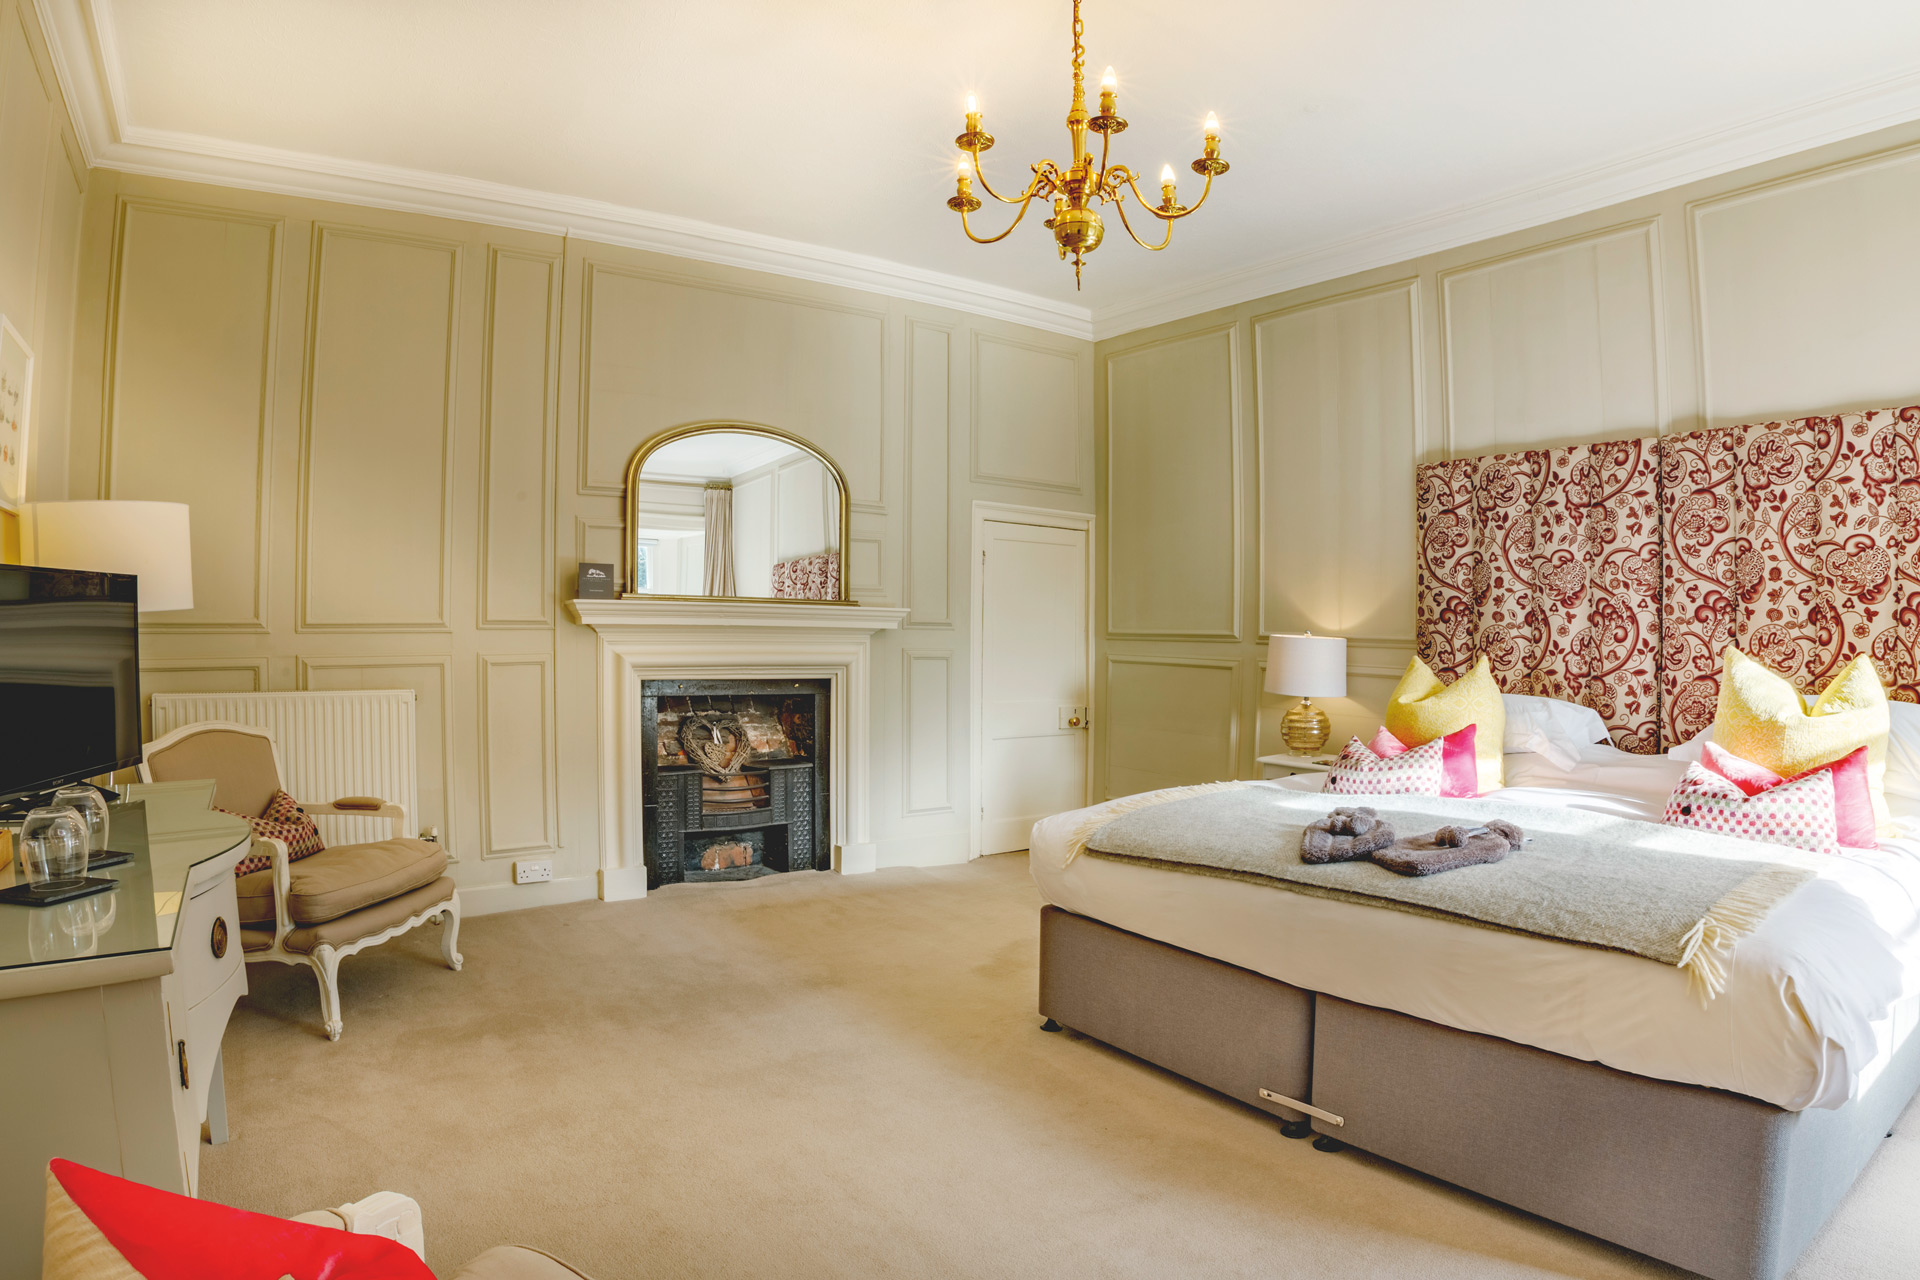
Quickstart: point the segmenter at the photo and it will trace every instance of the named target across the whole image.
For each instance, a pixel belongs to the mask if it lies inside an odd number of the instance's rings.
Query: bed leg
[[[1050,1017],[1045,1020],[1040,1030],[1051,1033],[1059,1032],[1065,1030],[1060,1024]]]
[[[1337,1153],[1345,1149],[1345,1144],[1339,1140],[1326,1135],[1315,1136],[1312,1146],[1319,1151],[1329,1153]]]
[[[1280,1129],[1283,1136],[1290,1139],[1305,1139],[1313,1136],[1310,1121],[1303,1120],[1283,1120]]]

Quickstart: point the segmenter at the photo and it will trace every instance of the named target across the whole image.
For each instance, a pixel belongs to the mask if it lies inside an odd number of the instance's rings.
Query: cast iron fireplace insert
[[[645,680],[642,687],[644,854],[649,890],[672,883],[746,879],[793,871],[830,869],[828,782],[828,680]]]

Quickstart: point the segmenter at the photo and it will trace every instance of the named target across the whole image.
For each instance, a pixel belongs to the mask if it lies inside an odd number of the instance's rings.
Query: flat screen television
[[[24,798],[70,782],[132,766],[139,762],[141,742],[136,578],[132,575],[8,565],[0,565],[0,807],[13,807]]]

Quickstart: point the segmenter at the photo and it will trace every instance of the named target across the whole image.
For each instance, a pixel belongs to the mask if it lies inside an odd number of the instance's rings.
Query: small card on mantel
[[[582,562],[578,564],[576,599],[613,598],[618,595],[614,564]]]

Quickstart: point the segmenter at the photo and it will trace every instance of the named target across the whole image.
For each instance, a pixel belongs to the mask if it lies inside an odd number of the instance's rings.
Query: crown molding
[[[1093,316],[1096,341],[1117,337],[1171,321],[1516,232],[1920,118],[1920,71],[1903,73],[1722,128],[1700,132],[1576,172],[1379,229],[1331,241],[1223,272],[1126,304],[1102,308]]]
[[[125,117],[126,94],[110,15],[100,0],[34,0],[84,156],[91,167],[389,209],[568,236],[850,288],[948,308],[1086,340],[1092,339],[1091,309],[961,277],[874,257],[601,201],[434,172],[348,160],[134,125]]]
[[[1100,340],[1538,226],[1920,118],[1920,71],[1898,74],[1725,127],[1702,131],[1565,175],[1360,234],[1324,241],[1117,305],[1093,309],[873,257],[600,201],[427,171],[359,162],[132,125],[125,115],[126,96],[115,35],[104,0],[32,0],[88,166],[535,230],[841,286],[962,311],[1078,338]]]

